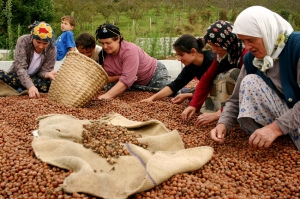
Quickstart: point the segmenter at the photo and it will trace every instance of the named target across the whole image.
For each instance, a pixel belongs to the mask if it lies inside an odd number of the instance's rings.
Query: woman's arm
[[[146,99],[142,100],[142,102],[148,102],[157,100],[162,98],[165,97],[169,96],[173,94],[173,92],[170,88],[169,86],[165,86],[164,88],[150,97]]]
[[[275,120],[276,123],[283,132],[285,134],[286,134],[293,131],[298,128],[300,128],[300,102],[299,100],[296,104],[285,113]],[[297,76],[296,74],[297,80],[297,84],[300,85],[300,59],[298,59],[297,66]],[[273,82],[278,81],[279,77],[276,79],[278,80],[270,78],[275,85],[277,85]]]
[[[218,120],[220,117],[221,113],[221,109],[216,112],[208,113],[204,113],[198,116],[198,117],[195,123],[196,126],[200,126],[214,122],[218,121]]]
[[[195,66],[185,66],[180,73],[176,78],[174,81],[173,81],[168,85],[173,92],[173,93],[177,93],[178,91],[184,87],[196,76],[195,71]]]
[[[121,47],[118,56],[112,59],[110,64],[111,66],[116,65],[118,65],[117,68],[122,68],[121,71],[117,71],[119,72],[114,74],[116,75],[120,75],[119,81],[125,84],[127,88],[130,88],[134,83],[138,77],[138,70],[140,66],[140,57],[139,48],[135,45],[129,42],[124,41],[124,44],[122,40],[121,45],[121,46],[124,45],[128,47],[124,49]]]
[[[44,55],[45,55],[42,61],[41,66],[37,75],[42,78],[46,78],[46,73],[48,73],[54,70],[55,63],[56,61],[56,47],[52,46],[48,46]]]
[[[213,63],[211,65],[201,78],[197,85],[192,99],[190,103],[190,106],[192,106],[196,108],[196,110],[200,110],[200,109],[207,97],[210,91],[212,83],[217,74],[217,67],[218,69],[217,59],[214,59]]]
[[[107,99],[112,98],[120,94],[127,89],[126,85],[123,83],[119,81],[109,90],[109,91],[102,95],[97,98],[100,99]]]
[[[157,93],[148,98],[144,100],[142,100],[143,102],[150,101],[154,101],[171,95],[175,93],[186,85],[194,78],[195,74],[188,68],[190,66],[185,66],[180,73],[176,78],[176,79]]]
[[[188,98],[192,98],[193,97],[193,93],[184,93],[180,94],[170,100],[175,104],[181,104],[184,100]]]
[[[55,70],[48,72],[45,74],[45,79],[49,79],[53,80],[54,79],[57,72],[58,71],[53,71]]]
[[[109,80],[110,84],[112,82],[118,82],[120,77],[121,76],[109,76]]]
[[[30,37],[26,35],[27,36],[22,36],[18,38],[14,53],[14,61],[13,63],[14,67],[14,71],[11,71],[16,73],[22,85],[28,89],[33,86],[33,83],[30,78],[27,72],[29,65],[30,59],[27,55],[31,53],[27,51],[33,50],[32,51],[34,50],[31,43],[29,42],[31,41]]]

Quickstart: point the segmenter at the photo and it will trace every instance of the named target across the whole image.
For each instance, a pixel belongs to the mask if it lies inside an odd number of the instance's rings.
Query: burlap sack
[[[28,90],[25,90],[20,93],[16,90],[11,87],[2,81],[0,79],[0,97],[11,96],[23,95],[28,94]]]
[[[175,174],[199,169],[211,159],[213,154],[213,149],[207,146],[185,149],[180,136],[176,130],[170,131],[159,121],[153,120],[143,122],[131,121],[118,114],[114,114],[100,119],[99,122],[102,122],[125,127],[142,135],[138,142],[143,142],[148,144],[147,150],[133,144],[125,144],[131,156],[120,156],[115,164],[109,164],[106,159],[101,157],[90,149],[85,148],[82,144],[74,142],[80,140],[83,129],[82,125],[92,122],[87,120],[80,120],[74,117],[66,115],[49,115],[38,118],[39,123],[38,136],[34,137],[32,144],[33,150],[38,158],[47,163],[55,166],[73,171],[72,174],[65,179],[61,189],[66,192],[81,192],[104,198],[117,199],[126,198],[130,195],[146,190],[150,189],[166,180]]]

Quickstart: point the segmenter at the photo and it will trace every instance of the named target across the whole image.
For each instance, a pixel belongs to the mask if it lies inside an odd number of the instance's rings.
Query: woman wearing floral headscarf
[[[0,70],[0,79],[7,84],[20,92],[27,89],[30,98],[39,98],[39,92],[48,92],[50,85],[51,81],[54,77],[57,71],[54,71],[54,67],[56,58],[56,50],[54,38],[54,34],[53,30],[49,24],[44,22],[37,22],[30,25],[31,34],[24,35],[18,38],[14,53],[14,61],[12,65],[7,72]]]
[[[243,42],[245,46],[250,52],[245,55],[244,60],[244,67],[242,68],[232,95],[228,100],[216,127],[211,132],[212,139],[218,143],[223,143],[225,135],[232,125],[238,121],[241,126],[246,132],[251,133],[249,140],[250,147],[256,149],[268,148],[278,136],[289,134],[298,150],[300,150],[300,139],[299,135],[300,119],[300,38],[300,32],[294,32],[292,26],[284,19],[280,15],[260,6],[254,6],[248,8],[241,12],[235,21],[233,30]]]
[[[244,47],[242,43],[232,31],[233,25],[229,22],[222,20],[214,22],[208,29],[204,37],[205,41],[211,46],[213,53],[214,51],[217,55],[215,59],[212,64],[200,80],[197,86],[189,105],[182,113],[182,119],[185,121],[191,118],[195,113],[195,112],[201,108],[209,93],[211,89],[213,80],[217,79],[228,78],[232,79],[231,83],[235,81],[238,74],[243,63],[243,57],[247,51]],[[196,125],[201,125],[217,121],[221,114],[222,106],[220,105],[225,104],[226,100],[231,93],[216,93],[216,98],[223,102],[219,102],[220,110],[216,112],[208,113],[204,113],[198,116],[196,121]]]

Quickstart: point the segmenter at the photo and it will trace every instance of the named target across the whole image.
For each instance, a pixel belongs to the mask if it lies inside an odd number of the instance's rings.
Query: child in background
[[[58,38],[56,43],[57,53],[56,60],[58,61],[62,60],[69,51],[75,51],[75,47],[74,36],[72,30],[74,29],[75,25],[76,22],[74,17],[70,16],[65,16],[61,18],[61,29],[63,32]]]
[[[78,35],[75,41],[76,47],[79,53],[83,54],[99,63],[99,52],[100,52],[102,48],[98,45],[96,45],[96,42],[95,37],[88,33],[80,33],[82,34]]]

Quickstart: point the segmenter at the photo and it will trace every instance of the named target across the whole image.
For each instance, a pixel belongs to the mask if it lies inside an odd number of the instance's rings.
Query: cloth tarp
[[[187,172],[199,169],[211,159],[213,154],[213,148],[206,146],[185,149],[181,138],[177,130],[168,130],[159,120],[150,120],[145,122],[133,121],[126,118],[119,114],[115,113],[102,118],[96,121],[84,120],[80,120],[72,116],[56,114],[43,116],[36,118],[39,122],[38,136],[34,137],[32,144],[33,149],[37,158],[49,164],[62,168],[73,171],[64,181],[60,188],[64,191],[69,193],[78,192],[87,193],[98,197],[116,199],[127,198],[129,195],[150,189],[166,180],[175,174]],[[98,154],[78,143],[82,139],[81,135],[84,129],[82,124],[89,124],[93,122],[107,123],[117,126],[122,126],[143,136],[137,140],[148,145],[146,149],[130,143],[123,144],[131,154],[128,156],[120,156],[115,164],[109,164],[106,159],[102,157]]]
[[[25,90],[20,93],[16,90],[11,87],[2,81],[0,79],[0,97],[11,96],[24,95],[28,93],[28,90]]]

